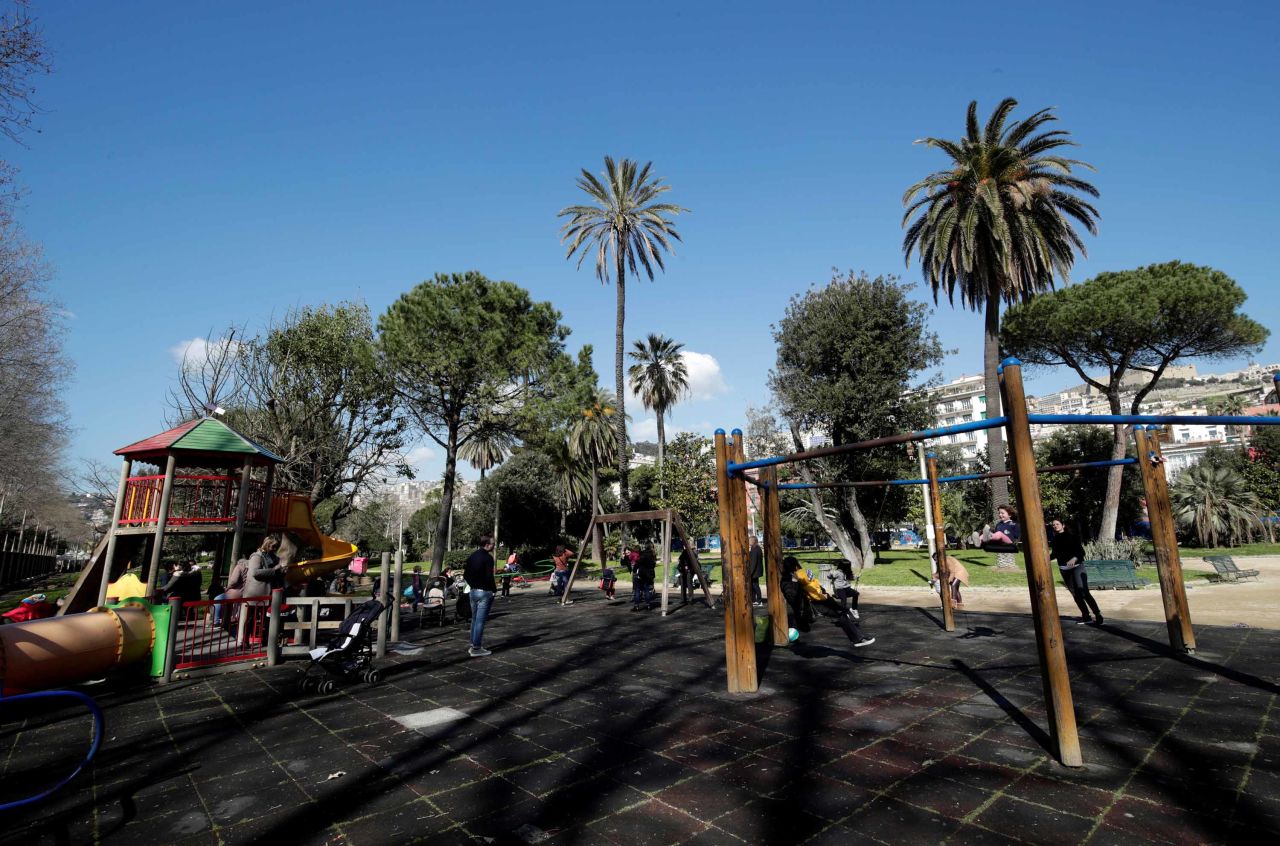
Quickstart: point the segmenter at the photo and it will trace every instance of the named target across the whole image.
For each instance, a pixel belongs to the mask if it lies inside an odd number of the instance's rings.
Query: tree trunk
[[[999,341],[1000,293],[998,289],[988,290],[986,306],[984,334],[984,369],[987,418],[999,417],[1003,411],[998,372],[1000,357]],[[987,435],[989,464],[991,472],[1003,472],[1006,468],[1003,430],[998,427],[985,430]],[[997,508],[1008,503],[1008,480],[1004,477],[990,479],[992,495],[993,519]]]
[[[859,548],[860,555],[858,559],[849,558],[858,570],[875,565],[875,555],[867,521],[858,504],[854,488],[847,488],[845,494],[845,507],[858,534]]]
[[[625,269],[622,249],[616,249],[616,278],[615,374],[617,407],[617,433],[618,463],[620,490],[619,499],[619,513],[630,512],[628,468],[629,463],[626,434],[625,389],[624,371],[625,313]],[[626,532],[624,527],[622,536],[625,540]]]
[[[860,571],[863,566],[863,551],[838,519],[833,519],[826,513],[817,490],[807,488],[806,492],[813,515],[823,529],[835,543],[842,556],[851,562],[854,569]],[[813,485],[814,479],[807,463],[801,462],[795,465],[805,483]],[[793,424],[790,428],[797,452],[803,450],[803,440],[797,427]],[[865,519],[854,503],[854,509],[857,513],[856,523],[860,518],[862,530],[865,534]]]
[[[449,423],[446,451],[446,461],[442,487],[441,511],[433,544],[431,576],[438,576],[442,570],[447,544],[450,540],[449,535],[453,504],[454,489],[456,480],[457,443],[459,425],[455,417]]]
[[[1112,540],[1116,535],[1118,512],[1124,466],[1114,466],[1107,469],[1107,479],[1102,512],[1097,536],[1097,540]],[[1111,460],[1119,460],[1126,456],[1127,439],[1124,425],[1114,425],[1112,449],[1110,454]],[[1122,413],[1119,392],[1117,391],[1107,394],[1110,412],[1117,415]],[[1119,389],[1118,381],[1113,387]]]
[[[592,529],[592,554],[595,561],[602,564],[604,560],[603,543],[600,524],[595,524]],[[592,513],[593,517],[601,513],[598,494],[598,468],[593,460],[592,467]]]
[[[659,477],[659,499],[665,498],[665,489],[662,477],[662,473],[665,457],[665,427],[664,423],[665,409],[657,409],[658,460],[657,465]]]

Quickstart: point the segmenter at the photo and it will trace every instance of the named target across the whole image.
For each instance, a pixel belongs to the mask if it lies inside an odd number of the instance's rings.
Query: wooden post
[[[375,654],[377,658],[385,657],[388,634],[388,624],[389,612],[385,612],[378,618],[378,625]],[[379,592],[383,595],[374,597],[380,601],[384,600],[388,585],[388,580],[390,573],[390,552],[384,551],[381,556],[381,572],[379,582]]]
[[[572,568],[559,604],[563,606],[573,603],[569,599],[569,595],[575,580],[579,565],[583,556],[586,543],[592,536],[592,532],[596,525],[596,516],[592,515],[586,532],[583,537],[583,541],[575,552],[574,564]]]
[[[403,547],[396,550],[394,561],[394,577],[392,583],[392,598],[390,632],[390,640],[397,643],[400,639],[400,617],[402,594],[403,566]]]
[[[117,541],[117,534],[121,517],[124,498],[127,490],[127,484],[132,466],[132,460],[127,457],[123,459],[120,477],[106,549],[104,555],[103,571],[98,593],[97,606],[105,606],[108,587],[111,577]]]
[[[663,522],[662,540],[663,552],[661,613],[664,617],[668,614],[670,577],[671,515],[669,510]]]
[[[154,539],[145,582],[149,595],[156,584],[162,555],[163,542],[170,506],[172,487],[176,464],[176,456],[170,454],[167,458],[157,522],[154,532]]]
[[[732,556],[728,563],[733,577],[726,579],[725,590],[732,594],[733,604],[726,607],[726,617],[731,620],[736,632],[734,640],[737,651],[738,692],[752,692],[758,689],[753,611],[748,565],[749,552],[748,519],[746,481],[732,477],[729,481],[732,498],[733,522],[731,529],[733,534]],[[737,463],[745,462],[744,438],[741,430],[733,429],[732,458]]]
[[[267,651],[267,666],[275,666],[279,663],[280,651],[280,640],[281,610],[283,602],[284,590],[277,588],[272,590],[269,609]],[[313,616],[316,606],[311,605]]]
[[[1020,363],[1015,357],[1002,362],[1000,373],[1009,446],[1014,459],[1013,469],[1018,505],[1022,518],[1023,550],[1027,565],[1027,575],[1050,732],[1057,749],[1059,761],[1067,767],[1081,767],[1083,763],[1053,578],[1048,562],[1048,542],[1038,484]]]
[[[726,470],[730,455],[724,430],[718,428],[714,434],[714,445],[716,464],[716,480],[722,566],[722,603],[724,607],[724,620],[727,684],[729,693],[741,692],[738,668],[738,653],[733,616],[735,609],[731,589],[730,561],[733,556],[732,547],[734,534],[731,484]]]
[[[781,590],[782,541],[780,515],[780,493],[778,487],[778,472],[776,466],[761,468],[760,478],[763,483],[760,500],[764,538],[765,577],[773,643],[776,647],[789,644],[787,611],[786,602]]]
[[[242,551],[248,496],[248,491],[252,467],[252,462],[251,458],[246,457],[243,464],[237,502],[237,507],[229,567],[233,568],[240,559]]]
[[[1137,460],[1142,476],[1147,499],[1157,571],[1170,647],[1179,652],[1194,652],[1196,644],[1185,591],[1175,529],[1173,522],[1162,455],[1157,437],[1145,427],[1135,426],[1134,431],[1137,447]]]
[[[168,601],[169,613],[169,625],[165,658],[163,664],[163,681],[167,683],[171,682],[175,668],[178,639],[178,629],[183,623],[182,610],[183,602],[180,597],[173,597]],[[191,632],[186,632],[188,639],[195,635]]]
[[[946,561],[947,551],[937,471],[937,460],[935,452],[926,454],[926,462],[930,508],[929,519],[930,525],[929,530],[935,540],[932,546],[936,560],[936,568],[940,586],[941,605],[945,632],[955,632],[955,626],[950,583],[950,571]]]

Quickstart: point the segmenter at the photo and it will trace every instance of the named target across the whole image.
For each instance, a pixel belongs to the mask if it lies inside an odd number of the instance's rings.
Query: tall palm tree
[[[1169,491],[1174,517],[1182,527],[1193,531],[1202,547],[1216,547],[1222,539],[1233,545],[1250,538],[1253,530],[1261,528],[1262,505],[1256,493],[1250,490],[1238,473],[1226,467],[1202,462],[1183,472]]]
[[[1078,194],[1098,197],[1096,187],[1072,174],[1075,168],[1092,166],[1051,152],[1074,144],[1065,130],[1041,130],[1056,119],[1051,108],[1039,110],[1020,122],[1006,123],[1018,101],[1008,97],[997,106],[983,128],[979,125],[976,100],[968,108],[965,136],[957,141],[929,137],[916,142],[943,150],[952,160],[949,168],[934,173],[908,188],[904,196],[904,256],[909,264],[914,251],[936,300],[942,291],[952,303],[958,290],[963,307],[985,311],[984,360],[987,413],[998,417],[1002,411],[998,381],[1000,307],[1051,289],[1058,278],[1066,282],[1077,252],[1088,253],[1072,221],[1096,235],[1098,211]],[[987,431],[991,471],[1004,471],[1006,464],[1002,433],[998,428]],[[992,480],[993,507],[1007,501],[1007,481],[1003,477]]]
[[[594,255],[596,275],[605,284],[612,276],[616,289],[615,362],[617,442],[622,445],[627,444],[626,430],[624,366],[625,281],[628,269],[634,277],[641,270],[653,281],[655,268],[664,269],[663,252],[673,252],[671,240],[681,240],[670,218],[688,210],[677,205],[658,201],[670,188],[660,177],[651,175],[651,162],[640,167],[633,160],[625,159],[618,163],[606,155],[603,180],[584,169],[575,184],[590,198],[591,204],[565,207],[557,215],[569,219],[561,228],[561,243],[568,243],[566,259],[579,252],[578,268],[589,255]],[[620,479],[620,511],[629,512],[628,451],[622,447],[617,456]]]
[[[584,501],[590,494],[590,484],[589,479],[580,462],[573,454],[568,438],[562,435],[553,435],[549,440],[545,452],[553,467],[556,497],[560,513],[560,525],[559,532],[561,536],[565,535],[567,514]]]
[[[657,421],[658,451],[658,469],[660,475],[665,455],[665,416],[669,409],[681,399],[688,389],[688,371],[681,352],[685,346],[662,335],[650,333],[645,341],[636,340],[629,355],[635,363],[628,370],[631,389],[639,396],[644,407],[655,412]]]
[[[599,469],[615,461],[618,449],[617,430],[614,419],[618,412],[614,398],[606,390],[598,389],[593,404],[581,411],[581,416],[573,425],[569,434],[570,453],[577,459],[589,463],[592,509],[592,515],[601,514],[599,502]],[[593,531],[593,555],[596,561],[603,561],[602,544],[600,526]]]

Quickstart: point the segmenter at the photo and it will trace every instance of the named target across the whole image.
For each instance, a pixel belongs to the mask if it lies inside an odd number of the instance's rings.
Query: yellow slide
[[[273,506],[271,530],[284,532],[280,549],[280,558],[288,565],[287,578],[290,584],[304,584],[318,576],[323,576],[348,566],[358,550],[355,545],[323,534],[316,524],[310,498],[303,494],[276,495],[286,501],[284,522],[278,523],[279,506]],[[293,560],[298,553],[297,545],[292,542],[290,535],[296,537],[302,546],[321,549],[320,558],[298,561]]]

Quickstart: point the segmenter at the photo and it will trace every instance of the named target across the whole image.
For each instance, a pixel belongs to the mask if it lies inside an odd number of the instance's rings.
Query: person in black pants
[[[1088,589],[1087,576],[1084,565],[1085,553],[1078,536],[1060,519],[1054,519],[1051,523],[1054,534],[1051,544],[1052,555],[1057,563],[1064,582],[1081,612],[1081,616],[1077,624],[1087,624],[1100,625],[1105,621],[1096,601]]]
[[[752,536],[749,552],[749,569],[748,576],[752,597],[753,606],[763,606],[763,597],[759,580],[763,572],[763,552],[760,546],[758,538]]]
[[[678,559],[677,569],[681,593],[682,604],[688,604],[692,592],[693,564],[691,551],[686,547],[681,553]]]

